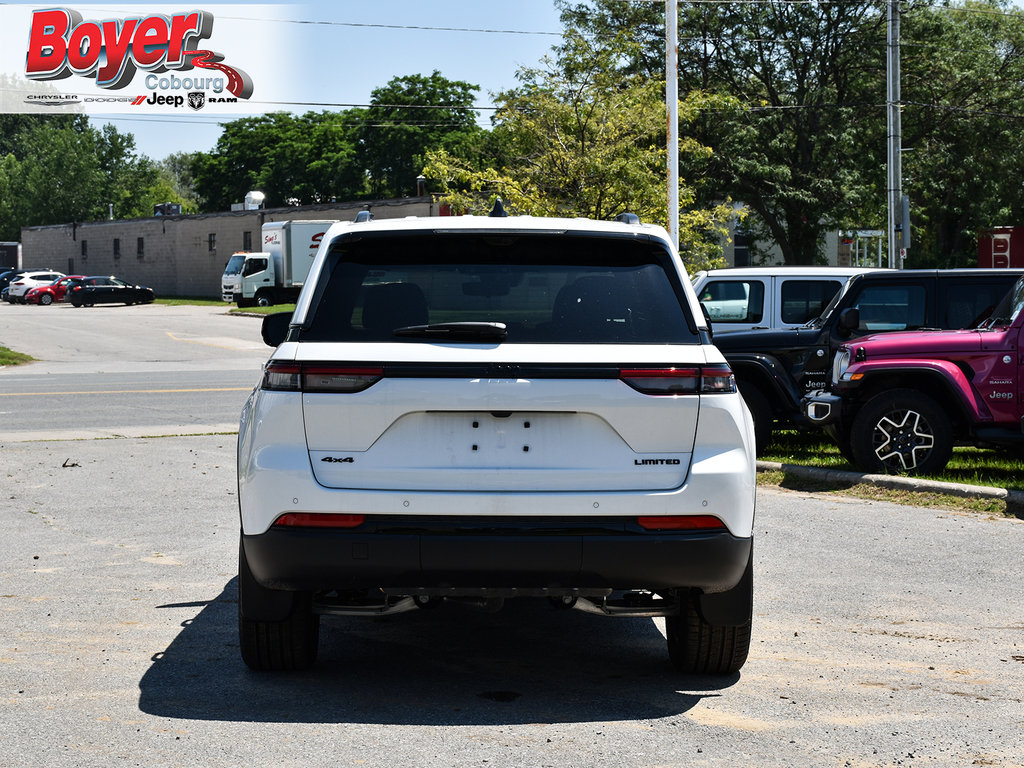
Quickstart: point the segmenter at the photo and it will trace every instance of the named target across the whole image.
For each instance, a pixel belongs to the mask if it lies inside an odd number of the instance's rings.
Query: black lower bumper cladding
[[[281,590],[312,591],[406,587],[426,588],[477,587],[538,589],[557,588],[666,589],[692,586],[710,594],[729,590],[741,580],[750,557],[752,539],[736,537],[726,531],[651,531],[640,528],[634,519],[525,519],[405,518],[368,516],[362,526],[346,529],[272,528],[264,534],[242,536],[243,551],[254,578],[264,587]]]

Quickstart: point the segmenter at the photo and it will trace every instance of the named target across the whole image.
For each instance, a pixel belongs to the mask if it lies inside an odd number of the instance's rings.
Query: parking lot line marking
[[[225,387],[223,388],[197,388],[163,389],[115,390],[96,390],[74,391],[40,392],[0,393],[0,397],[21,397],[67,395],[110,394],[139,394],[184,393],[251,391],[252,387]]]

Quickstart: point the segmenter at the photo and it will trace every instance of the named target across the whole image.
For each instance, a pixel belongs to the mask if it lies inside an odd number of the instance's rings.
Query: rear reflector
[[[638,517],[638,524],[643,528],[649,530],[725,530],[726,526],[719,518],[709,515],[698,515],[694,516],[666,516]]]
[[[732,393],[737,391],[733,374],[729,366],[723,363],[703,366],[633,369],[620,369],[620,379],[633,388],[645,394],[654,395],[675,395],[709,393]]]
[[[265,368],[262,388],[266,390],[283,391],[298,391],[314,393],[350,393],[365,390],[383,377],[383,369],[379,367],[358,367],[317,363],[303,363],[272,361]]]
[[[325,514],[299,513],[287,513],[278,518],[274,523],[274,527],[317,528],[353,528],[362,525],[365,519],[364,515],[354,514],[345,514],[329,513]]]

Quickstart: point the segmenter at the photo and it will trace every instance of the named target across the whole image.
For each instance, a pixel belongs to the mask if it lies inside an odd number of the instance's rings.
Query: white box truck
[[[226,266],[222,279],[222,299],[226,302],[236,302],[239,307],[256,305],[263,306],[294,302],[297,298],[324,235],[335,220],[296,220],[267,223],[263,225],[261,234],[262,250],[258,252],[241,252],[233,254]]]

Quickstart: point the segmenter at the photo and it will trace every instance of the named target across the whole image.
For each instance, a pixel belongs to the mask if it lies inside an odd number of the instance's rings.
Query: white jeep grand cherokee
[[[513,596],[547,597],[554,605],[625,617],[665,617],[669,657],[679,672],[733,674],[747,659],[751,624],[755,461],[752,423],[724,358],[711,342],[705,318],[667,233],[627,215],[614,222],[491,216],[336,223],[324,238],[293,314],[268,317],[263,336],[276,349],[242,412],[237,450],[240,512],[239,621],[242,658],[253,669],[300,669],[316,660],[320,614],[377,616],[457,600],[483,601],[494,608]]]

